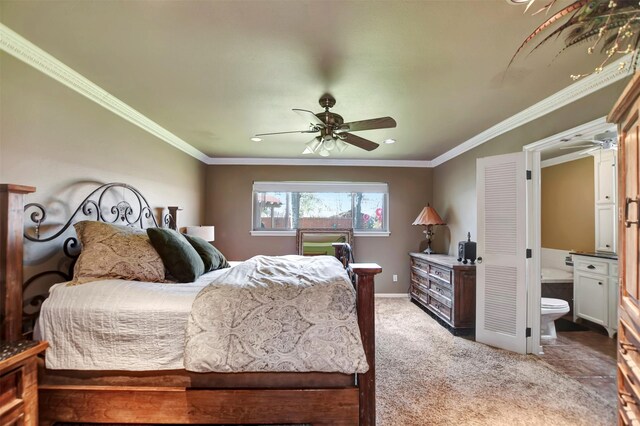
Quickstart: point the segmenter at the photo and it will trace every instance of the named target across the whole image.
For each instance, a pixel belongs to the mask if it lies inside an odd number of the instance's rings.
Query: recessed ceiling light
[[[507,3],[514,5],[518,5],[526,3],[530,1],[531,0],[507,0]]]
[[[396,142],[396,140],[394,139],[387,139],[383,141],[383,143],[388,144],[392,144]]]
[[[249,139],[252,141],[257,142],[263,141],[262,140],[262,138],[258,137],[253,137]]]

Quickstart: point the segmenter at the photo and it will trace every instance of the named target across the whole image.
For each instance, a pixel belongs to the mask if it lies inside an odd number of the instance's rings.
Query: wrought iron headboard
[[[144,229],[148,227],[158,227],[158,223],[147,200],[139,190],[127,184],[115,182],[101,185],[85,197],[68,219],[57,231],[47,236],[41,235],[41,228],[47,218],[47,210],[42,204],[36,203],[25,204],[24,211],[28,218],[25,222],[24,238],[34,243],[42,243],[54,241],[64,235],[67,230],[75,223],[82,220],[93,220],[108,223],[119,224]],[[23,331],[29,334],[35,320],[39,313],[41,304],[46,298],[46,294],[37,294],[27,298],[28,291],[30,287],[44,277],[58,277],[65,281],[70,281],[73,277],[73,269],[80,252],[80,244],[75,235],[66,237],[62,243],[62,251],[65,257],[69,260],[67,268],[52,269],[34,274],[23,282]],[[162,217],[162,226],[177,230],[177,213],[180,209],[175,206],[169,206],[169,212]],[[118,196],[114,205],[106,199],[113,200],[113,196]],[[29,228],[33,229],[32,233],[28,232]]]

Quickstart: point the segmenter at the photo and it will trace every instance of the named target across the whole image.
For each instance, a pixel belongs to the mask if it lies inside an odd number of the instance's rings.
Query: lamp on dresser
[[[426,226],[424,233],[426,234],[427,242],[427,247],[422,253],[428,254],[432,254],[433,252],[431,248],[431,241],[434,234],[433,229],[432,229],[434,225],[447,225],[432,206],[428,205],[424,207],[418,216],[411,225],[422,225]]]
[[[199,237],[203,239],[208,242],[213,242],[215,239],[215,226],[186,226],[186,233],[187,235]]]

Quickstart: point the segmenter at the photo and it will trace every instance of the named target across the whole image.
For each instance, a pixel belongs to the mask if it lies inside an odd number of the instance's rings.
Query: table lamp
[[[186,226],[186,233],[187,235],[199,237],[203,239],[208,242],[211,242],[215,240],[215,226]]]
[[[431,248],[431,241],[434,234],[433,229],[432,230],[433,225],[444,225],[446,224],[438,214],[435,209],[428,204],[426,207],[424,207],[418,216],[411,225],[425,225],[426,227],[424,233],[426,234],[427,242],[427,248],[423,252],[426,254],[432,254],[433,252]]]

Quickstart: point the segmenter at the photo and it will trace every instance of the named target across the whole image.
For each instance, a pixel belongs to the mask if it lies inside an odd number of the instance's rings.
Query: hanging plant
[[[540,40],[531,51],[533,52],[552,38],[564,35],[565,45],[558,53],[558,55],[571,47],[589,43],[586,53],[592,55],[597,48],[605,55],[605,59],[596,67],[592,73],[600,73],[604,67],[615,60],[617,55],[623,55],[633,52],[631,63],[635,67],[638,45],[640,37],[640,0],[577,0],[549,16],[557,0],[553,0],[532,14],[537,15],[544,12],[547,19],[540,25],[523,41],[509,62],[509,67],[526,46],[534,40]],[[532,7],[536,0],[528,0],[524,14]],[[571,75],[571,79],[576,80],[591,73]],[[620,70],[631,65],[622,60],[619,65]]]

